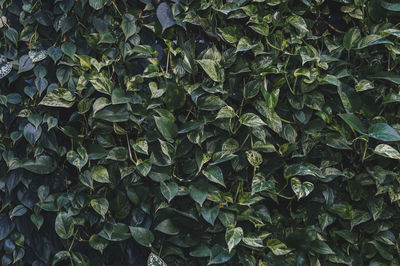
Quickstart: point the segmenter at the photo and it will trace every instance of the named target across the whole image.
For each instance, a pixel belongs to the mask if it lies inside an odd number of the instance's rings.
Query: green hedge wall
[[[255,265],[400,265],[400,174],[399,66],[400,42],[400,3],[393,0],[114,0],[0,0],[0,255],[2,265]]]

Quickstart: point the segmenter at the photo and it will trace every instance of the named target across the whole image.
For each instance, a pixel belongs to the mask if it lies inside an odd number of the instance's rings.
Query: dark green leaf
[[[368,135],[373,138],[383,141],[400,141],[400,136],[397,131],[385,123],[376,123],[372,125],[371,125],[368,130],[369,134]]]
[[[179,234],[179,228],[175,226],[171,219],[166,219],[159,223],[154,229],[168,235],[175,235]]]
[[[69,238],[73,235],[74,231],[74,223],[75,225],[74,219],[71,215],[71,214],[64,212],[60,212],[57,216],[55,220],[55,230],[58,236],[59,236],[64,239],[68,239]]]
[[[96,10],[99,10],[103,8],[107,2],[107,0],[89,0],[89,5]]]
[[[104,217],[107,212],[109,207],[109,203],[106,198],[97,198],[99,199],[94,199],[90,201],[90,204],[95,211],[99,214]]]
[[[365,134],[366,132],[361,121],[356,115],[352,114],[339,114],[340,117],[352,128],[356,131],[361,134]]]
[[[178,129],[177,127],[172,120],[166,117],[162,117],[154,116],[154,118],[157,128],[166,140],[171,141],[173,141],[176,135],[177,135]]]
[[[141,227],[134,227],[130,226],[129,228],[133,238],[140,244],[147,247],[151,247],[151,243],[154,241],[154,237],[153,233],[149,230],[145,228]]]
[[[60,48],[58,47],[51,46],[51,47],[47,49],[47,53],[49,56],[54,62],[55,64],[60,58],[61,60],[62,54],[62,52]]]
[[[202,172],[207,178],[209,180],[212,182],[219,184],[225,187],[225,185],[222,171],[218,166],[212,165],[213,166],[209,166],[204,170]]]
[[[162,194],[168,201],[169,202],[177,195],[178,191],[178,187],[177,183],[173,182],[161,182],[160,185],[161,192]]]
[[[225,248],[217,244],[212,247],[210,257],[208,264],[208,265],[213,264],[222,264],[230,260],[236,253],[235,249],[231,252],[230,252]]]
[[[400,3],[393,3],[385,1],[380,1],[381,6],[387,10],[396,12],[400,12]]]
[[[28,55],[23,55],[19,60],[19,68],[18,73],[26,72],[33,69],[34,65],[32,61]]]
[[[175,25],[175,23],[171,9],[168,3],[167,2],[163,2],[159,4],[157,8],[157,17],[162,27],[162,31],[164,31],[168,28],[174,25]]]
[[[33,160],[26,160],[21,163],[20,167],[37,174],[49,174],[56,170],[57,165],[55,163],[52,158],[52,157],[46,155],[42,155]]]
[[[252,113],[247,113],[245,114],[241,115],[239,119],[240,123],[249,127],[257,127],[262,126],[267,124],[261,119],[261,118],[256,115]]]

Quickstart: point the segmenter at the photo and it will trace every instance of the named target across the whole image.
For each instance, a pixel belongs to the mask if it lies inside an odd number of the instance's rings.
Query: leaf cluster
[[[0,256],[2,265],[255,265],[400,265],[400,177],[399,173],[400,147],[400,72],[400,4],[393,0],[99,0],[20,0],[0,0]]]

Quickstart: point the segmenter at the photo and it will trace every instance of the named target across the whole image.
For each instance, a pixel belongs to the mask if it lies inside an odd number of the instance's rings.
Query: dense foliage
[[[178,0],[161,2],[156,0],[0,0],[0,255],[2,265],[186,265],[224,264],[229,265],[399,265],[400,235],[400,134],[399,106],[400,4],[395,0]]]

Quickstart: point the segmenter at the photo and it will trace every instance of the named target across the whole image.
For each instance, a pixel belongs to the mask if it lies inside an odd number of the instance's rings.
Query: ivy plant
[[[394,0],[56,0],[0,0],[0,256],[2,265],[255,265],[400,265],[400,121],[400,58],[400,4]]]

